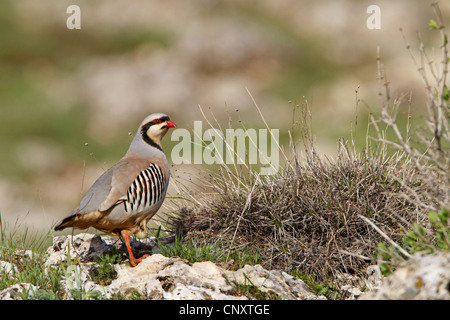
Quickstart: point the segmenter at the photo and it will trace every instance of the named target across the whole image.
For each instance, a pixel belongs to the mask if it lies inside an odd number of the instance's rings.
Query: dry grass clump
[[[188,237],[203,237],[211,241],[227,240],[229,252],[238,248],[255,248],[259,251],[263,266],[270,269],[280,269],[290,272],[297,270],[307,274],[315,274],[319,282],[337,278],[339,273],[361,274],[372,254],[374,244],[382,240],[382,236],[366,223],[362,216],[369,218],[391,238],[396,239],[401,235],[398,218],[410,220],[408,213],[412,208],[398,193],[403,182],[411,183],[412,176],[408,166],[403,166],[400,173],[398,163],[403,160],[400,154],[389,157],[366,153],[358,154],[349,151],[344,142],[339,142],[339,152],[336,159],[323,159],[318,157],[313,145],[309,130],[304,130],[305,158],[301,163],[298,156],[276,175],[263,177],[251,169],[248,176],[224,168],[218,173],[209,175],[209,184],[216,195],[198,196],[189,208],[183,208],[182,225]],[[306,119],[308,109],[305,103],[302,121]]]
[[[448,40],[438,6],[433,4],[437,20],[430,20],[430,28],[435,29],[441,34],[441,58],[436,62],[427,55],[424,44],[420,42],[420,63],[417,63],[408,42],[407,47],[424,82],[427,95],[425,103],[428,114],[423,127],[415,130],[409,126],[409,120],[405,129],[398,128],[397,117],[401,108],[410,106],[410,95],[401,95],[395,99],[391,97],[390,86],[378,54],[378,77],[380,86],[381,112],[380,118],[370,115],[370,127],[375,133],[374,137],[368,136],[366,150],[358,153],[353,146],[350,150],[344,140],[338,143],[338,155],[333,159],[318,156],[313,142],[309,108],[305,100],[301,107],[301,115],[296,123],[300,125],[304,147],[303,156],[299,156],[292,138],[293,159],[286,159],[285,167],[273,176],[260,176],[258,172],[250,167],[222,166],[219,173],[209,173],[208,186],[212,192],[197,194],[191,193],[191,189],[180,186],[180,194],[184,194],[191,204],[177,211],[180,219],[176,225],[187,237],[202,238],[209,242],[226,243],[228,252],[238,249],[247,248],[259,251],[261,264],[268,269],[277,269],[315,276],[318,281],[343,279],[342,274],[363,276],[365,268],[373,261],[382,262],[374,258],[378,242],[386,242],[398,249],[404,259],[410,256],[402,247],[402,239],[415,224],[427,224],[427,212],[449,208],[450,156],[449,108],[450,92],[446,83],[448,70]],[[388,139],[388,131],[392,131],[394,139]],[[432,227],[428,222],[427,226],[430,235]],[[430,245],[435,240],[430,238]]]

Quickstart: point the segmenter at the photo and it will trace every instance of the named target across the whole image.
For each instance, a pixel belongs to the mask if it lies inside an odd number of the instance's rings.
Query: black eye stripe
[[[163,117],[155,119],[149,122],[142,126],[142,130],[144,131],[144,128],[146,132],[151,126],[156,124],[160,124],[166,121],[168,121],[171,119],[167,116],[163,116]],[[156,122],[159,120],[161,122]]]

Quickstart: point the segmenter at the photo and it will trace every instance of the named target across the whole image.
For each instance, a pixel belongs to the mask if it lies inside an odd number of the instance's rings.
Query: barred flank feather
[[[163,172],[159,166],[153,163],[146,169],[140,172],[127,191],[127,200],[123,202],[125,211],[128,212],[139,212],[153,205],[162,199],[166,188],[166,178]]]

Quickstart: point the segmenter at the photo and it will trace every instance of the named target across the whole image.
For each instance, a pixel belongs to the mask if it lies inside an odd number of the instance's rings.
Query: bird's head
[[[156,113],[150,115],[145,118],[141,124],[140,129],[140,133],[144,141],[149,144],[161,150],[161,140],[167,132],[169,128],[176,128],[176,124],[172,122],[168,116],[162,113]]]

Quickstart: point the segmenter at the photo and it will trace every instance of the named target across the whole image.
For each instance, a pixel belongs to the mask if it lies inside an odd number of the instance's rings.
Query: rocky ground
[[[47,249],[45,267],[50,268],[64,262],[70,261],[61,282],[66,299],[75,299],[74,292],[84,292],[84,298],[92,297],[106,299],[118,294],[129,298],[135,295],[142,299],[175,300],[220,300],[273,299],[296,300],[325,300],[325,296],[318,296],[305,282],[281,271],[264,269],[260,265],[246,266],[233,272],[210,261],[191,263],[177,257],[166,257],[158,253],[158,248],[153,238],[131,243],[136,254],[151,251],[156,252],[142,261],[137,267],[132,268],[126,263],[112,264],[113,273],[109,280],[93,281],[100,270],[99,256],[113,250],[123,250],[123,244],[116,238],[85,233],[72,236],[61,236],[53,238],[53,245]],[[365,281],[367,292],[363,293],[356,287],[342,287],[341,291],[347,291],[351,299],[450,299],[450,254],[439,253],[431,255],[417,254],[403,264],[388,278],[382,278],[377,265],[367,269],[368,277]],[[0,292],[0,300],[20,299],[20,293],[24,290],[35,291],[37,287],[28,283],[18,283]],[[0,270],[5,274],[13,276],[18,268],[14,265],[0,261]],[[165,239],[166,243],[170,243],[170,239]]]

